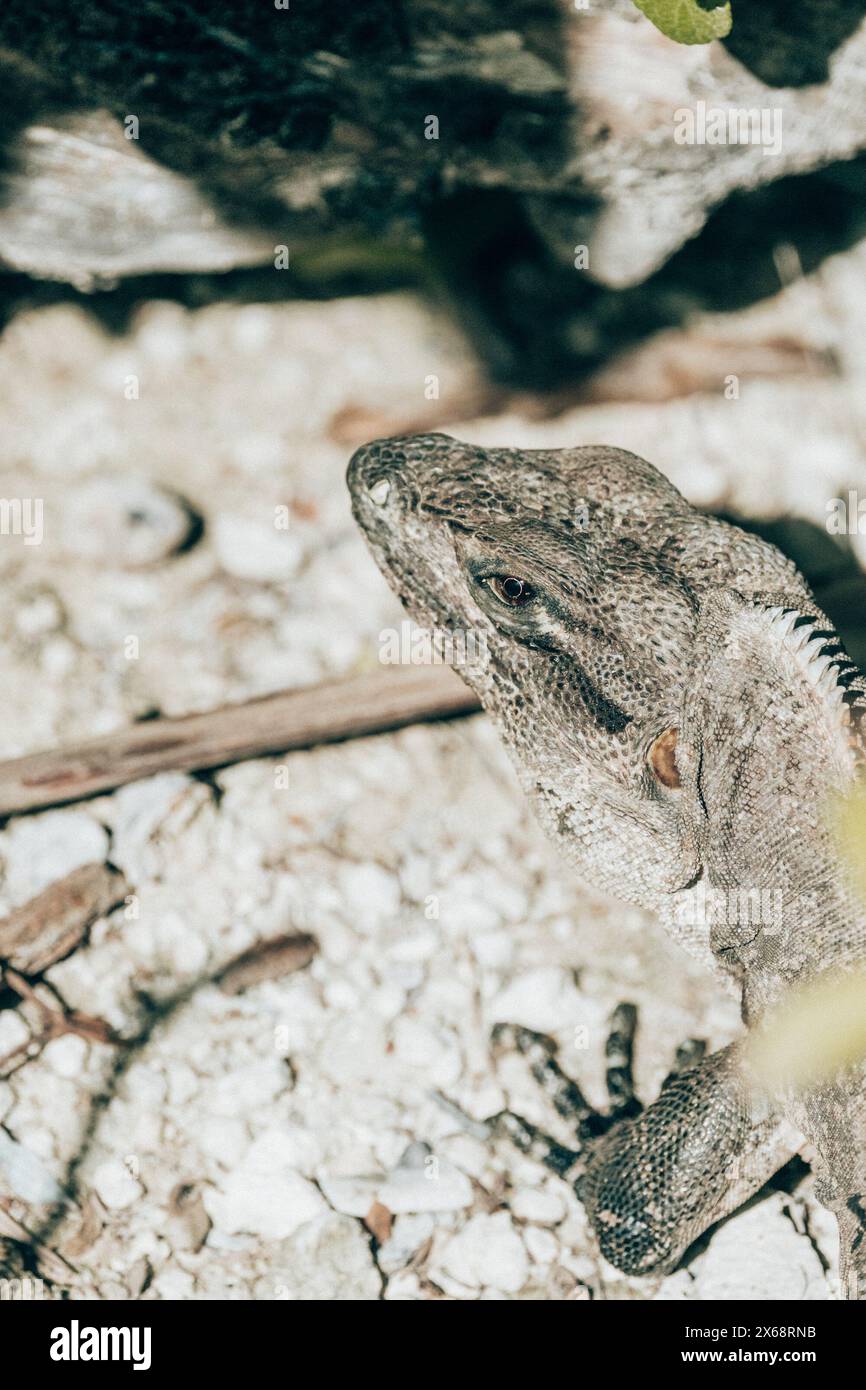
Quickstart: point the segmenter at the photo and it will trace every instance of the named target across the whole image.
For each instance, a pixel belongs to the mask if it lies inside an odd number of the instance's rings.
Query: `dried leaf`
[[[93,923],[123,901],[130,890],[122,874],[107,864],[91,863],[80,867],[53,883],[31,900],[0,920],[0,960],[26,976],[38,975],[71,953],[82,940]]]
[[[230,962],[218,977],[220,988],[227,994],[238,994],[265,980],[279,978],[305,968],[315,956],[318,950],[318,944],[315,938],[305,933],[294,933],[259,943]]]
[[[393,1223],[393,1214],[385,1205],[375,1200],[364,1218],[364,1224],[373,1236],[379,1245],[384,1244],[390,1236]]]

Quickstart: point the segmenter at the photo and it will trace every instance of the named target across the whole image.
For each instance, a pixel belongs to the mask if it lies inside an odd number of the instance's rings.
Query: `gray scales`
[[[866,685],[792,562],[769,543],[692,508],[661,472],[631,453],[608,447],[539,450],[481,449],[439,433],[378,440],[356,451],[347,473],[354,514],[383,573],[414,619],[426,627],[483,635],[458,669],[494,721],[542,826],[582,876],[611,894],[655,911],[681,943],[740,984],[744,1022],[754,1028],[789,988],[831,969],[850,970],[866,956],[866,912],[824,821],[824,803],[854,783],[865,752]],[[635,1011],[625,1004],[616,1011],[607,1051],[610,1112],[598,1115],[558,1065],[552,1040],[518,1026],[498,1027],[493,1045],[519,1047],[559,1113],[573,1121],[574,1143],[568,1148],[507,1111],[490,1123],[574,1183],[608,1261],[636,1276],[671,1270],[701,1233],[750,1197],[809,1140],[821,1199],[839,1223],[842,1279],[847,1296],[866,1298],[866,1084],[860,1067],[800,1094],[790,1089],[771,1098],[750,1082],[739,1043],[705,1057],[698,1044],[683,1046],[656,1102],[642,1108],[630,1080]]]

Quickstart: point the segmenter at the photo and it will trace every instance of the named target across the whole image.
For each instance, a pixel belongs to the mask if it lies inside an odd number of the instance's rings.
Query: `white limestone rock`
[[[497,1212],[492,1214],[479,1213],[471,1217],[464,1227],[447,1244],[441,1258],[444,1270],[467,1287],[476,1289],[487,1288],[506,1293],[518,1293],[529,1275],[526,1248],[513,1226],[508,1212]]]

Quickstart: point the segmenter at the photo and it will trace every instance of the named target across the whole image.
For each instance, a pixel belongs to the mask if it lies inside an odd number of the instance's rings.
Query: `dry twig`
[[[339,682],[285,692],[183,718],[152,720],[104,737],[0,763],[0,816],[41,809],[102,793],[156,773],[171,770],[193,771],[215,768],[248,759],[391,730],[413,723],[470,714],[480,708],[477,699],[448,666],[392,667]]]

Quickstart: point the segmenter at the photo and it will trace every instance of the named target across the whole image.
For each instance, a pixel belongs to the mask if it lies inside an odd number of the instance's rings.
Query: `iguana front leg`
[[[578,1190],[607,1260],[631,1275],[671,1271],[691,1244],[713,1224],[732,1212],[762,1187],[799,1148],[799,1137],[782,1116],[755,1102],[743,1084],[733,1048],[725,1048],[668,1082],[657,1100],[639,1116],[615,1127],[594,1147]]]
[[[495,1047],[514,1046],[526,1056],[534,1075],[560,1115],[574,1125],[574,1143],[567,1147],[510,1111],[495,1117],[494,1129],[573,1184],[597,1236],[602,1256],[624,1273],[640,1276],[671,1271],[696,1239],[758,1191],[797,1150],[801,1139],[791,1125],[751,1091],[742,1078],[736,1044],[671,1074],[656,1101],[645,1110],[634,1099],[630,1084],[630,1065],[608,1067],[608,1089],[613,1098],[612,1113],[605,1117],[593,1110],[574,1081],[561,1071],[552,1039],[523,1028],[498,1026],[494,1035]],[[608,1045],[608,1059],[624,1034],[615,1017],[614,1048]]]

